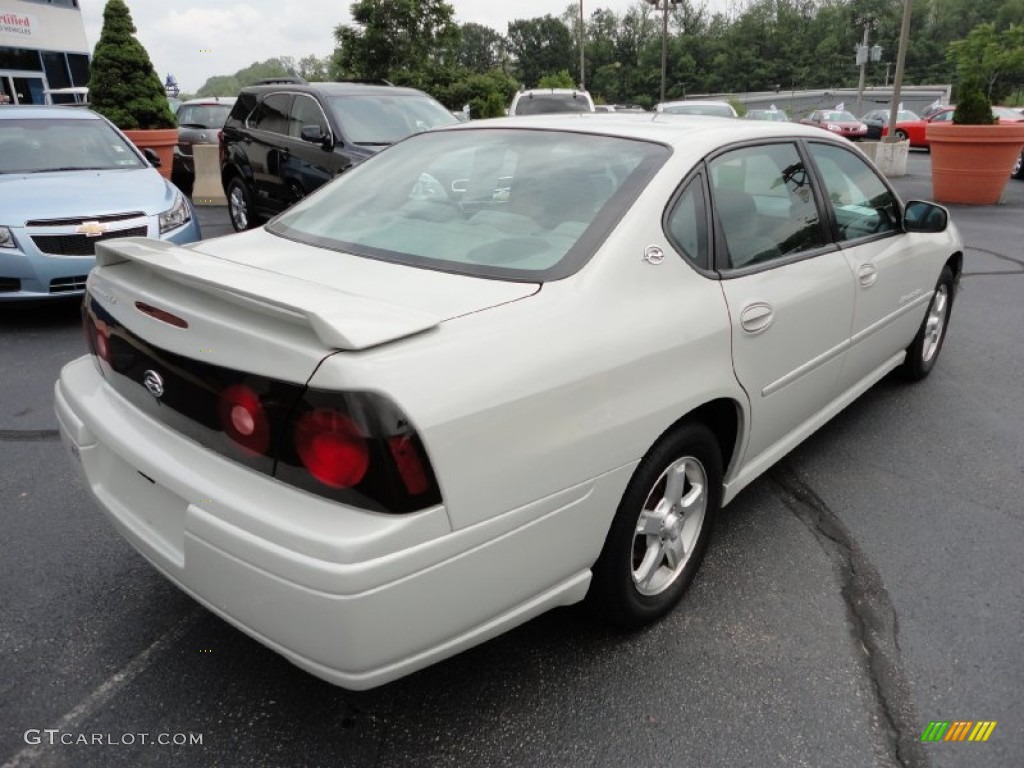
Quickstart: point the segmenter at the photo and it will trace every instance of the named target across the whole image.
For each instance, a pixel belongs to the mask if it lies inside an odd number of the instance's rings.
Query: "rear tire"
[[[236,232],[241,232],[253,228],[257,224],[252,203],[252,196],[247,186],[242,179],[236,176],[231,179],[226,190],[229,212],[231,223]]]
[[[676,427],[660,439],[640,462],[623,495],[600,556],[594,567],[588,600],[593,608],[613,623],[630,628],[642,626],[658,619],[672,609],[686,591],[701,563],[721,501],[722,479],[722,460],[720,448],[714,434],[702,423],[690,422]]]
[[[928,375],[936,363],[946,335],[953,302],[955,281],[949,265],[943,267],[936,288],[921,326],[915,339],[907,349],[907,356],[900,370],[905,379],[911,381],[920,381]]]

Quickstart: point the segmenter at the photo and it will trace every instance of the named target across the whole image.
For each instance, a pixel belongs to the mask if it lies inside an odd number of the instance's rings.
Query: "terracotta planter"
[[[178,132],[176,128],[170,129],[148,130],[128,130],[122,131],[135,145],[140,150],[150,148],[154,150],[160,158],[161,164],[158,170],[163,177],[169,180],[171,176],[173,164],[173,150],[178,141]]]
[[[942,123],[928,123],[926,133],[931,151],[932,167],[933,197],[937,202],[971,204],[994,204],[999,201],[1015,161],[1024,146],[1024,123],[983,126]]]

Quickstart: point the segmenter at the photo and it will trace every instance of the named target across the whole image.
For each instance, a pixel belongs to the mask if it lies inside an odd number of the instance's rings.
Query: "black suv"
[[[272,217],[339,174],[378,151],[414,133],[459,122],[444,106],[418,90],[391,86],[348,83],[309,83],[286,80],[247,87],[241,91],[221,134],[221,175],[233,227],[238,231],[251,228],[261,220]]]

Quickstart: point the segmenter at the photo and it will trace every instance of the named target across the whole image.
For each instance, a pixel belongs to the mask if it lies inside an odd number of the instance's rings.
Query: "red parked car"
[[[903,141],[904,137],[909,140],[912,147],[929,147],[926,135],[926,126],[932,122],[952,122],[955,107],[949,106],[937,112],[928,118],[915,121],[898,121],[896,127],[896,133]],[[1024,122],[1024,115],[1010,108],[995,105],[992,109],[994,115],[998,118],[1000,123],[1007,123]],[[881,135],[885,137],[888,133],[888,127],[883,125]]]
[[[817,110],[799,122],[803,124],[816,126],[852,140],[864,138],[867,132],[867,126],[848,111],[842,110]]]

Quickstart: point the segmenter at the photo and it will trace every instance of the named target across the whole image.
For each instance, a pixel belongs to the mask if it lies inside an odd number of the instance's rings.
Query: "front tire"
[[[241,232],[252,228],[256,225],[256,221],[252,203],[252,196],[243,180],[236,176],[229,182],[226,192],[231,223],[236,232]]]
[[[895,131],[895,135],[898,141],[902,142],[908,140],[908,135],[903,129],[898,129]]]
[[[704,424],[693,422],[680,425],[663,436],[640,462],[621,500],[601,554],[593,569],[593,578],[588,599],[597,611],[616,624],[632,628],[653,622],[671,610],[686,591],[702,561],[721,500],[722,480],[722,456],[717,440]]]
[[[1011,177],[1017,179],[1024,179],[1024,149],[1018,157],[1011,171]]]
[[[955,281],[949,265],[943,268],[923,322],[914,340],[907,349],[907,356],[900,371],[908,381],[920,381],[930,373],[936,362],[945,338],[953,302]]]

